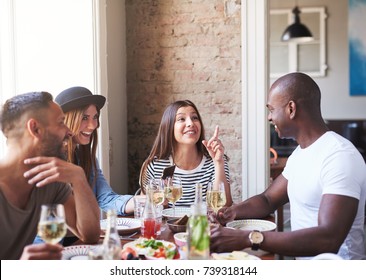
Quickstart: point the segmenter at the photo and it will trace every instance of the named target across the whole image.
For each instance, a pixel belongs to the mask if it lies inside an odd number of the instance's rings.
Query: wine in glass
[[[41,211],[40,218],[38,226],[38,234],[46,243],[55,244],[57,243],[65,237],[67,229],[65,219],[65,212],[63,204],[49,204],[47,205],[41,205]]]
[[[175,176],[167,178],[167,181],[164,187],[165,198],[173,205],[173,215],[175,218],[175,204],[182,196],[182,182],[180,177],[178,176]]]
[[[165,226],[163,226],[162,219],[162,212],[164,208],[162,204],[164,203],[165,199],[164,189],[164,185],[166,180],[162,179],[151,179],[150,182],[148,189],[149,193],[152,197],[152,201],[155,208],[155,224],[156,234],[158,237],[161,233],[161,232],[165,230]]]
[[[152,192],[152,199],[153,203],[155,206],[163,204],[164,200],[165,200],[164,193],[164,180],[160,179],[151,179],[150,182],[148,189],[148,191]]]
[[[219,209],[223,207],[226,203],[226,199],[225,192],[224,183],[222,182],[209,182],[207,191],[206,196],[206,200],[208,207],[209,207],[214,211],[215,215]]]

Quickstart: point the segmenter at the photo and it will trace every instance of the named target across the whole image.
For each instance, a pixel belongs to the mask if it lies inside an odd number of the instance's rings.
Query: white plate
[[[120,235],[121,234],[130,234],[138,231],[141,227],[141,221],[140,219],[128,218],[117,218],[117,229]],[[107,219],[104,219],[100,221],[100,226],[102,231],[105,231],[107,227]]]
[[[261,260],[259,257],[252,255],[242,251],[233,251],[235,252],[227,253],[212,253],[211,256],[214,260]]]
[[[87,260],[89,251],[94,249],[98,246],[90,245],[79,245],[75,246],[71,246],[65,247],[63,251],[62,252],[62,259],[65,260]]]
[[[322,253],[318,255],[317,255],[310,259],[315,260],[343,260],[343,258],[336,254],[332,253]]]
[[[125,244],[123,247],[123,249],[129,247],[135,250],[138,255],[145,255],[150,248],[149,247],[145,248],[142,248],[137,245],[144,243],[142,242],[149,239],[144,238],[140,238],[138,239],[133,241]],[[162,242],[165,247],[168,247],[172,249],[176,249],[176,245],[174,243],[162,240],[155,240]],[[156,259],[155,257],[154,259]]]
[[[252,219],[249,219],[245,220],[237,220],[226,223],[226,227],[244,230],[248,230],[271,231],[275,230],[277,226],[276,225],[275,223],[266,220]]]
[[[175,210],[175,216],[172,208],[168,208],[163,210],[162,213],[163,216],[169,219],[174,218],[179,218],[184,216],[185,215],[190,216],[191,212],[191,209],[188,207],[176,207]]]

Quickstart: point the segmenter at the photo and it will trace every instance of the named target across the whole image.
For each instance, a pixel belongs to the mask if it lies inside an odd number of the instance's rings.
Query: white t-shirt
[[[321,200],[323,194],[334,194],[347,196],[355,198],[360,201],[357,213],[351,229],[340,249],[338,255],[345,259],[361,259],[366,258],[364,243],[365,242],[364,223],[365,204],[366,194],[366,166],[364,160],[360,154],[350,141],[333,132],[329,131],[323,135],[315,142],[307,148],[301,149],[299,145],[289,158],[282,174],[288,181],[288,194],[290,202],[291,214],[291,227],[292,231],[306,228],[318,226],[318,213]]]

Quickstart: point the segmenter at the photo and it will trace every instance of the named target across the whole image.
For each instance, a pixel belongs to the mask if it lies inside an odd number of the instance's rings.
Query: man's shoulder
[[[340,144],[344,146],[345,147],[349,148],[350,147],[355,148],[355,147],[352,143],[352,142],[348,140],[348,139],[341,135],[333,131],[327,131],[329,132],[325,133],[324,137],[326,137],[326,142],[330,143],[329,142],[340,145]]]

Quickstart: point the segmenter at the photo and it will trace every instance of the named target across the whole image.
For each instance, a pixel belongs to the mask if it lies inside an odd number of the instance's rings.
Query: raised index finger
[[[218,139],[219,130],[219,126],[217,125],[216,125],[213,137],[211,137],[207,143],[207,146],[210,146],[212,142]]]
[[[213,138],[216,139],[218,139],[219,131],[219,127],[220,126],[216,125]]]

